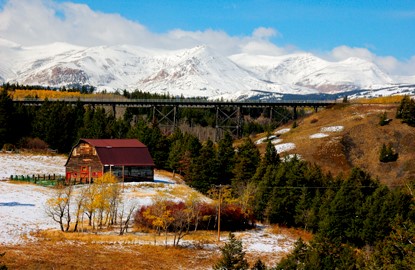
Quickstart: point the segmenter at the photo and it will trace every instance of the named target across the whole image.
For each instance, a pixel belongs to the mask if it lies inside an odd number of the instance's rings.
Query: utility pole
[[[221,218],[221,213],[222,195],[222,188],[225,188],[230,186],[228,185],[223,185],[219,184],[221,185],[214,185],[215,188],[219,188],[219,195],[218,202],[219,200],[218,209],[218,220],[217,224],[218,228],[217,237],[217,241],[220,242]]]
[[[221,191],[222,187],[223,186],[219,185],[219,199],[218,214],[218,240],[216,241],[220,242],[220,225],[221,209]]]

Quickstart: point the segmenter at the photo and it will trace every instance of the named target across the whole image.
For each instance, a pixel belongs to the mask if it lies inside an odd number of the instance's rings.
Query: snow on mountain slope
[[[0,82],[17,82],[23,84],[51,86],[58,87],[70,85],[91,85],[103,90],[113,91],[117,89],[138,90],[187,96],[202,96],[214,99],[278,98],[283,94],[300,94],[335,93],[363,88],[372,89],[388,87],[393,84],[394,80],[372,63],[358,58],[351,58],[341,62],[328,62],[311,54],[303,53],[280,56],[267,56],[240,54],[227,57],[219,54],[209,47],[203,46],[181,50],[155,50],[126,45],[93,47],[87,48],[64,43],[55,43],[42,46],[24,47],[0,38]]]
[[[374,64],[368,61],[357,58],[350,58],[341,62],[329,62],[308,53],[294,54],[275,57],[244,55],[242,54],[229,57],[240,65],[252,70],[264,79],[272,82],[287,83],[302,86],[313,89],[319,90],[319,92],[329,92],[333,93],[353,90],[363,88],[368,88],[387,85],[394,82],[386,73],[382,71]]]

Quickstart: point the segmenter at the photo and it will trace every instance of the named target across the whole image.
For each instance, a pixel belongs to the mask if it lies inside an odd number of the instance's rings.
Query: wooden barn
[[[65,165],[66,169],[66,180],[77,183],[90,183],[107,172],[111,172],[121,180],[126,182],[139,181],[154,181],[154,163],[146,145],[135,139],[81,139],[73,148]]]

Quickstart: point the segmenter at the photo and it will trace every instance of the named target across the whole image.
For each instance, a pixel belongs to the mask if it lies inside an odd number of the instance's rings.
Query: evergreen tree
[[[351,174],[347,180],[343,181],[340,188],[331,202],[329,206],[327,215],[325,215],[320,223],[320,228],[319,233],[334,241],[338,241],[342,243],[348,243],[359,246],[364,244],[361,238],[361,230],[364,218],[361,214],[365,197],[371,196],[378,186],[378,183],[372,180],[368,174],[359,169],[353,169]]]
[[[220,183],[223,184],[230,184],[230,182],[233,177],[233,173],[232,171],[234,167],[235,161],[235,149],[233,148],[231,135],[229,133],[225,133],[225,136],[218,143],[217,159],[218,165],[218,172],[219,170],[221,176]]]
[[[391,227],[393,228],[390,234],[386,237],[384,241],[378,242],[372,254],[369,254],[369,259],[366,264],[366,269],[413,269],[415,264],[415,224],[411,219],[405,220],[398,216],[394,221]]]
[[[1,263],[0,264],[0,270],[7,270],[8,268],[5,264]],[[6,254],[4,253],[0,253],[0,258],[4,256]]]
[[[244,270],[249,268],[248,261],[244,258],[245,254],[242,248],[242,241],[236,239],[234,234],[230,233],[228,242],[221,249],[222,256],[219,260],[213,267],[213,269],[218,270]]]
[[[401,101],[400,105],[397,110],[396,114],[396,118],[401,119],[403,123],[406,123],[411,126],[415,126],[415,101],[408,96],[405,96]]]
[[[258,150],[253,142],[247,137],[246,137],[242,145],[239,147],[236,155],[235,166],[233,170],[234,176],[232,180],[232,184],[236,187],[245,185],[254,175],[257,167],[260,161],[260,155]]]
[[[0,150],[4,143],[12,143],[13,141],[13,125],[14,121],[15,109],[13,105],[13,102],[11,97],[5,89],[3,89],[0,93]]]
[[[290,269],[357,269],[358,262],[357,257],[354,253],[353,249],[347,245],[341,244],[340,242],[336,242],[329,239],[317,236],[308,244],[304,243],[301,239],[297,241],[293,253],[279,263],[276,268],[277,270]]]
[[[253,270],[266,270],[268,269],[265,264],[260,260],[262,259],[258,259],[254,264],[252,268],[250,269]]]
[[[379,156],[379,160],[384,163],[389,162],[393,162],[397,160],[399,156],[397,152],[396,154],[392,147],[392,143],[387,146],[384,144],[383,143]]]
[[[274,145],[271,142],[271,140],[268,140],[265,152],[264,159],[265,166],[272,165],[278,166],[278,165],[280,162],[280,157],[276,150]]]
[[[218,165],[216,161],[216,152],[212,141],[208,140],[202,147],[200,151],[200,155],[194,159],[190,165],[189,172],[185,177],[185,179],[190,185],[203,193],[205,193],[215,185],[219,184],[219,178]]]

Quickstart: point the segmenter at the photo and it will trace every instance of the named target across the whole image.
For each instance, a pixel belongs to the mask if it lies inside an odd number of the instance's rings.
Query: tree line
[[[11,96],[4,88],[0,93],[0,147],[6,144],[19,148],[34,147],[42,147],[46,145],[50,148],[55,149],[62,153],[68,153],[73,145],[81,138],[137,138],[144,137],[143,143],[149,142],[153,155],[157,156],[160,147],[164,153],[168,153],[170,145],[164,145],[172,141],[160,129],[158,123],[153,122],[152,112],[148,110],[144,111],[138,108],[128,108],[122,118],[117,118],[110,112],[101,107],[84,106],[80,103],[74,105],[59,101],[46,101],[40,106],[34,106],[14,105]],[[215,127],[215,112],[211,110],[183,108],[177,117],[181,123],[190,126],[199,126],[201,130],[205,127]],[[244,113],[252,120],[245,122],[243,129],[245,133],[259,132],[275,127],[280,119],[276,119],[272,122],[268,122],[268,126],[257,123],[255,119],[261,116],[264,112],[260,110],[250,110]],[[155,99],[156,95],[137,91],[131,94],[131,98],[150,97]],[[166,168],[163,158],[155,157],[160,168]],[[281,117],[289,119],[290,112],[281,108]]]

